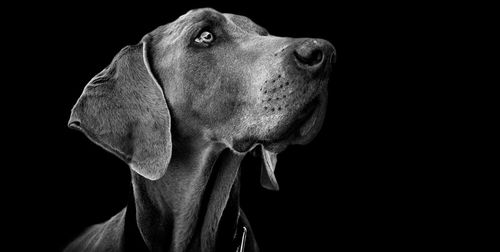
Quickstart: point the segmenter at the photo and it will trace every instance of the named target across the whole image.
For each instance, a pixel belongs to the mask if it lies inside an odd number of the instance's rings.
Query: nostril
[[[313,66],[318,64],[322,62],[323,58],[323,53],[321,49],[317,48],[299,48],[299,49],[295,51],[295,56],[298,60],[301,63],[306,65]]]
[[[321,62],[323,57],[323,54],[321,50],[317,50],[313,51],[313,52],[311,56],[312,63],[313,65],[317,64]]]

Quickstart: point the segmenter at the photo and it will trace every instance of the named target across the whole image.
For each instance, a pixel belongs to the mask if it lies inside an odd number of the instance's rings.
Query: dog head
[[[190,12],[144,36],[140,44],[124,48],[115,58],[110,66],[91,80],[73,109],[69,125],[81,130],[93,141],[122,158],[137,172],[150,179],[158,179],[166,170],[172,151],[172,134],[179,137],[203,139],[207,141],[222,144],[237,152],[245,153],[257,146],[261,146],[264,166],[269,176],[262,180],[266,187],[278,188],[273,174],[277,154],[291,144],[305,144],[312,140],[320,129],[325,115],[327,99],[327,84],[335,54],[334,47],[326,40],[304,38],[298,39],[272,36],[264,29],[245,17],[231,14],[222,14],[212,9],[198,9]]]

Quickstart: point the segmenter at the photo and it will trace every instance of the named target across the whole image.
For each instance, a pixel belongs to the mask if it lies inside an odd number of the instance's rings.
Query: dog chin
[[[293,144],[297,144],[304,145],[310,143],[317,135],[321,129],[325,117],[327,101],[326,97],[321,96],[317,98],[317,102],[316,106],[312,113],[306,121],[298,128],[298,132],[295,138],[290,142]]]
[[[321,129],[326,113],[327,99],[326,95],[320,95],[308,104],[305,109],[305,113],[298,117],[290,127],[288,131],[277,140],[268,142],[264,144],[265,149],[277,153],[284,151],[290,144],[295,144],[304,145],[310,143],[314,139]]]

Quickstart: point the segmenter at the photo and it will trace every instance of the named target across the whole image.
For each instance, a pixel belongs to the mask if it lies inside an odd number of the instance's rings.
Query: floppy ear
[[[279,186],[275,177],[274,172],[276,166],[277,160],[277,153],[272,152],[267,150],[261,145],[262,164],[261,165],[261,176],[260,181],[262,186],[267,189],[270,190],[277,191],[279,190]]]
[[[169,163],[172,151],[170,115],[162,88],[151,73],[147,57],[147,39],[140,44],[123,48],[115,57],[110,65],[94,77],[85,87],[82,94],[72,109],[68,125],[83,132],[90,140],[127,162],[134,171],[151,180],[159,179],[165,172]]]

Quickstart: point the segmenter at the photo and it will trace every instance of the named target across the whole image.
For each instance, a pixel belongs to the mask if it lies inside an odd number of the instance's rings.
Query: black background
[[[443,108],[434,107],[439,79],[426,77],[437,69],[429,62],[422,64],[422,59],[432,57],[425,49],[434,33],[420,26],[431,16],[419,12],[418,6],[351,3],[302,1],[272,5],[252,2],[227,4],[183,2],[157,4],[143,1],[130,4],[64,3],[20,6],[16,15],[5,23],[8,46],[3,49],[15,56],[9,63],[16,81],[7,83],[17,93],[6,93],[14,99],[5,106],[12,130],[6,133],[7,137],[16,136],[6,155],[6,160],[16,160],[5,176],[8,197],[13,196],[7,208],[13,212],[6,217],[15,221],[14,228],[10,229],[17,246],[42,251],[61,250],[64,245],[90,225],[107,220],[126,205],[131,177],[127,165],[88,140],[83,134],[67,128],[70,111],[88,81],[110,63],[115,54],[124,46],[137,43],[145,34],[194,8],[211,6],[219,11],[244,15],[277,36],[324,38],[333,43],[337,51],[337,61],[329,88],[329,104],[326,120],[321,132],[310,145],[291,147],[279,156],[276,174],[281,190],[277,192],[265,191],[258,183],[259,171],[256,160],[248,158],[243,170],[242,207],[247,213],[262,251],[354,251],[360,249],[394,249],[427,248],[436,242],[460,244],[466,241],[450,237],[450,231],[464,224],[453,221],[458,217],[457,210],[447,206],[467,191],[453,186],[455,174],[460,172],[447,164],[450,131],[439,123],[448,115]],[[432,40],[433,46],[440,46],[436,41]]]

